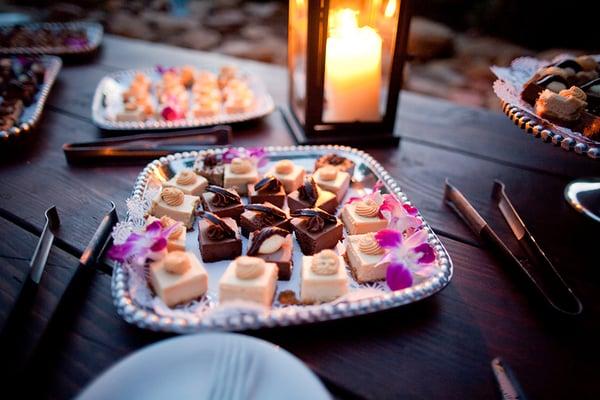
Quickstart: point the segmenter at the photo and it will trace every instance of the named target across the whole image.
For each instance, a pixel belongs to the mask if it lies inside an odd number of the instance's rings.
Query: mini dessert
[[[244,207],[239,196],[235,191],[226,189],[213,185],[209,185],[201,197],[204,210],[208,211],[221,217],[230,217],[238,221],[240,216],[244,210]]]
[[[192,66],[186,65],[182,67],[181,66],[180,75],[180,80],[181,84],[187,88],[191,88],[194,83],[194,78],[196,74],[196,69]]]
[[[195,172],[190,169],[183,169],[172,178],[163,184],[163,187],[173,187],[179,189],[186,194],[197,196],[200,196],[205,190],[208,185],[207,179],[201,176],[198,176]]]
[[[169,217],[176,221],[182,222],[187,229],[191,229],[194,221],[194,213],[199,202],[199,197],[185,194],[179,189],[171,187],[164,187],[152,201],[152,205],[150,210],[150,214],[158,218],[165,216]]]
[[[249,204],[245,206],[245,210],[240,217],[240,223],[242,230],[242,234],[247,237],[250,233],[263,228],[272,226],[292,231],[289,216],[281,209],[267,202],[263,204]]]
[[[385,254],[384,250],[377,241],[374,232],[360,235],[351,235],[347,237],[346,255],[351,271],[357,282],[361,283],[377,281],[385,279],[387,268],[390,263],[382,262]]]
[[[352,235],[362,234],[372,232],[376,232],[387,227],[388,221],[381,216],[379,210],[379,206],[373,199],[366,199],[348,203],[342,208],[341,217],[348,233]]]
[[[199,234],[198,238],[201,255],[204,262],[212,262],[234,258],[242,254],[242,243],[237,224],[232,218],[221,218],[209,212],[204,212],[199,223]]]
[[[243,256],[237,258],[231,263],[222,276],[219,282],[219,301],[222,303],[238,300],[256,303],[266,307],[270,307],[272,303],[276,288],[277,274],[277,265],[265,262],[262,258]]]
[[[323,156],[316,160],[314,168],[315,171],[322,167],[326,165],[331,165],[337,168],[338,170],[346,172],[352,177],[354,172],[355,164],[352,160],[338,155],[334,153],[330,153]]]
[[[247,158],[235,157],[229,164],[225,164],[224,177],[224,187],[234,189],[240,194],[245,195],[248,189],[247,184],[258,182],[258,171],[252,160]]]
[[[586,102],[587,96],[579,87],[572,86],[569,90],[563,90],[558,94],[548,90],[544,90],[540,95],[535,105],[536,114],[551,121],[567,126],[571,125],[578,120],[584,111],[587,104]]]
[[[289,160],[280,160],[266,174],[274,176],[279,179],[284,187],[286,193],[291,193],[300,187],[304,183],[305,172],[304,168],[295,164]]]
[[[267,176],[254,184],[248,184],[248,195],[251,203],[263,203],[268,202],[278,207],[283,207],[286,195],[280,180],[273,176]]]
[[[116,114],[116,122],[135,122],[144,121],[146,118],[143,109],[134,102],[128,102],[124,104],[124,109]]]
[[[324,249],[330,249],[335,247],[342,238],[343,234],[343,226],[340,220],[334,216],[320,209],[303,209],[291,213],[292,219],[291,223],[302,252],[306,255],[311,255]]]
[[[172,232],[167,239],[167,252],[176,251],[185,251],[186,235],[186,230],[184,225],[180,224],[179,227]],[[156,221],[159,221],[163,229],[168,228],[172,226],[178,222],[168,216],[164,216],[159,219],[152,216],[148,216],[146,223],[146,227],[147,226]]]
[[[211,152],[209,152],[204,155],[202,159],[196,160],[195,171],[198,174],[206,178],[210,184],[219,186],[223,186],[224,182],[224,171],[225,167],[221,157]]]
[[[155,292],[169,308],[179,304],[184,303],[200,297],[204,295],[208,288],[208,275],[206,271],[194,254],[182,251],[171,251],[162,259],[151,263],[149,267],[150,281],[151,285]]]
[[[581,88],[585,93],[587,97],[587,111],[595,115],[600,115],[600,78],[588,82],[587,84],[581,86]]]
[[[334,215],[338,206],[338,201],[336,195],[328,191],[322,189],[318,187],[312,177],[308,177],[302,186],[287,196],[288,202],[288,206],[291,212],[306,208],[319,208]]]
[[[250,234],[250,240],[247,255],[262,258],[267,262],[274,263],[278,266],[278,280],[290,280],[292,269],[292,253],[293,247],[292,236],[289,231],[275,227],[266,227]]]
[[[337,255],[333,250],[324,250],[312,256],[303,256],[302,260],[300,300],[304,303],[320,303],[332,301],[348,292],[348,279],[345,268],[345,263],[342,257]]]
[[[349,187],[350,181],[350,175],[346,172],[338,170],[335,166],[327,165],[320,168],[313,174],[313,178],[316,184],[321,188],[325,190],[336,194],[338,202],[341,202],[345,195]]]
[[[532,105],[534,105],[541,92],[546,89],[550,90],[553,92],[558,93],[562,90],[567,89],[567,80],[560,75],[546,75],[545,77],[532,79],[525,84],[521,96],[523,100]]]

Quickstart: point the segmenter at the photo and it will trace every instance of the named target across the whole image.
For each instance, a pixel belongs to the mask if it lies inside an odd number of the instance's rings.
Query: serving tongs
[[[453,186],[446,179],[445,186],[444,201],[465,221],[472,231],[490,245],[505,259],[518,267],[551,307],[557,311],[569,315],[577,315],[581,313],[583,308],[582,303],[566,283],[543,251],[527,228],[506,194],[503,183],[497,180],[494,183],[492,197],[517,240],[522,252],[513,253],[475,209],[460,191]]]
[[[63,145],[63,151],[68,162],[72,164],[87,164],[135,162],[158,158],[172,153],[195,150],[199,151],[210,147],[228,145],[231,141],[231,126],[216,126],[215,127],[157,134],[144,134],[134,135],[123,138],[112,138],[89,142],[67,143]]]

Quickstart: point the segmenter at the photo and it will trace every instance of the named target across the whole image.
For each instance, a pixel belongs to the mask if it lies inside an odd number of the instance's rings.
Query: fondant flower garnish
[[[244,148],[240,149],[234,148],[228,148],[223,154],[222,158],[225,163],[230,163],[235,158],[245,158],[250,159],[258,168],[262,167],[266,165],[268,161],[268,159],[266,155],[266,151],[262,148]]]
[[[160,258],[167,245],[167,241],[170,234],[181,226],[179,222],[164,229],[159,221],[155,221],[147,226],[143,232],[139,233],[135,232],[131,233],[124,243],[120,244],[114,244],[107,254],[109,258],[118,262],[127,262],[132,264],[143,265],[147,258],[154,259]]]
[[[406,238],[404,238],[401,232],[390,229],[385,229],[376,233],[375,237],[381,247],[385,248],[387,252],[381,262],[389,263],[386,275],[386,281],[391,290],[398,290],[410,287],[413,283],[414,276],[427,277],[431,275],[435,267],[435,251],[427,241],[427,232],[424,230],[418,230]]]

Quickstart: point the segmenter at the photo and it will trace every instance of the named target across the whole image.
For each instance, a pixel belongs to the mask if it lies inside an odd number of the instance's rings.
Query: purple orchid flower
[[[222,158],[224,163],[230,163],[235,158],[247,158],[253,161],[259,168],[265,166],[268,161],[264,148],[250,148],[246,149],[228,148],[223,154]]]
[[[399,290],[412,286],[414,275],[426,277],[432,273],[434,267],[435,257],[435,253],[433,249],[427,241],[427,232],[424,230],[418,230],[406,238],[404,238],[401,232],[390,229],[386,229],[378,232],[375,237],[381,247],[387,250],[387,253],[381,261],[389,264],[386,274],[386,281],[391,290]]]
[[[64,41],[65,45],[71,48],[80,48],[84,47],[88,44],[88,40],[85,38],[68,38]]]
[[[159,64],[155,68],[158,73],[162,75],[166,73],[167,72],[175,72],[176,70],[176,68],[172,67],[165,67]]]
[[[175,224],[167,228],[163,228],[160,221],[155,221],[147,226],[144,232],[138,233],[131,233],[125,242],[121,244],[113,245],[108,252],[108,257],[115,261],[123,263],[127,262],[138,265],[143,265],[148,258],[153,259],[157,259],[161,257],[166,249],[168,238],[172,232],[180,227],[181,223]]]

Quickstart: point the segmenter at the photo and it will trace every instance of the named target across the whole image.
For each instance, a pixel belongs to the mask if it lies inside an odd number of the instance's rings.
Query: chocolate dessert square
[[[267,262],[274,263],[278,266],[278,280],[289,280],[291,276],[293,262],[292,257],[293,244],[292,235],[289,231],[275,227],[267,227],[251,233],[248,248],[247,255],[261,258]]]
[[[288,205],[290,212],[306,208],[319,208],[334,215],[339,204],[335,194],[318,187],[312,177],[308,177],[299,189],[287,195]]]
[[[199,222],[199,246],[203,262],[212,262],[234,258],[241,255],[242,249],[242,243],[237,224],[232,218],[220,218],[212,213],[205,212],[202,219]]]
[[[202,159],[198,159],[194,168],[196,173],[206,178],[210,184],[220,186],[224,186],[224,171],[225,167],[222,161],[221,157],[213,153],[206,153]]]
[[[279,208],[267,202],[263,204],[249,204],[245,206],[245,210],[240,217],[240,225],[242,229],[242,234],[246,237],[248,237],[250,233],[268,226],[272,226],[285,229],[291,232],[292,231],[289,215]]]
[[[235,191],[226,189],[213,185],[209,185],[201,197],[202,203],[204,210],[213,213],[220,217],[229,217],[233,218],[237,221],[239,221],[240,216],[243,212],[244,208],[239,195]]]
[[[352,178],[355,166],[355,163],[351,160],[342,156],[340,156],[334,153],[330,153],[322,156],[316,160],[314,168],[315,171],[322,167],[327,165],[331,165],[342,171],[349,173]]]
[[[343,237],[343,224],[339,219],[330,214],[318,209],[303,209],[290,214],[294,217],[291,222],[295,234],[303,254],[307,255],[311,255],[324,249],[333,249]]]
[[[280,208],[283,206],[286,195],[283,185],[275,176],[267,176],[255,184],[248,184],[248,194],[250,202],[255,204],[268,202]]]

